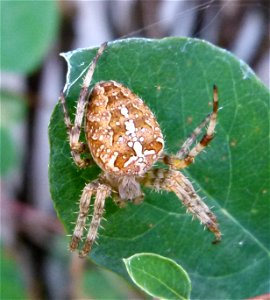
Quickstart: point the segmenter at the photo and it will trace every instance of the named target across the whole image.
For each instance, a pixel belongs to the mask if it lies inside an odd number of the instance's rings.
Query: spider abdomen
[[[163,150],[164,142],[162,133],[159,125],[155,117],[151,111],[141,99],[127,88],[121,84],[114,81],[108,81],[106,82],[100,82],[96,84],[90,96],[89,103],[86,112],[86,136],[89,148],[94,159],[101,169],[107,172],[122,175],[140,175],[145,173],[157,160]]]

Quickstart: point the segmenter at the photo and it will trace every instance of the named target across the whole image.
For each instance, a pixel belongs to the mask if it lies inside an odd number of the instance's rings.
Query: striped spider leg
[[[213,110],[190,135],[176,155],[168,156],[170,155],[165,155],[160,159],[169,166],[169,170],[159,169],[151,170],[147,172],[142,180],[142,184],[146,186],[151,187],[157,190],[165,190],[174,192],[192,214],[198,218],[202,224],[206,226],[209,230],[215,234],[216,239],[212,242],[217,244],[221,239],[221,234],[218,228],[217,220],[215,216],[195,191],[191,183],[179,170],[185,168],[194,162],[195,157],[208,145],[213,138],[215,129],[218,109],[218,94],[217,87],[214,85],[213,92]],[[207,124],[209,124],[205,134],[203,136],[199,143],[198,143],[189,150],[202,130]]]
[[[107,185],[103,184],[96,180],[86,185],[83,190],[80,200],[79,211],[75,227],[70,244],[70,250],[74,251],[78,248],[79,244],[83,237],[84,227],[85,229],[86,221],[88,216],[91,198],[95,195],[94,209],[93,214],[87,235],[86,236],[83,247],[79,254],[81,258],[84,257],[90,252],[91,248],[97,237],[98,231],[100,224],[104,211],[104,207],[106,198],[110,196],[111,192],[111,188]]]
[[[83,237],[83,233],[85,228],[89,210],[91,197],[95,194],[94,210],[93,215],[83,248],[80,252],[80,256],[83,257],[89,253],[97,236],[97,231],[103,214],[105,199],[110,196],[111,191],[110,187],[101,183],[97,179],[97,181],[87,184],[83,190],[80,200],[79,211],[76,224],[70,244],[70,250],[73,251],[77,249]],[[107,43],[102,44],[90,65],[84,78],[77,105],[74,123],[72,125],[68,112],[65,97],[63,91],[61,94],[59,100],[62,106],[64,116],[64,120],[67,130],[71,152],[72,157],[76,165],[80,168],[84,168],[94,163],[94,161],[90,158],[82,158],[81,154],[89,151],[88,145],[80,141],[79,140],[86,106],[89,99],[89,88],[95,68],[99,58],[102,54],[107,46]]]
[[[81,156],[82,153],[90,151],[88,147],[85,143],[79,141],[85,110],[86,105],[88,102],[90,93],[89,88],[94,72],[97,63],[99,58],[102,54],[107,46],[107,43],[102,44],[92,62],[91,63],[84,79],[77,104],[74,125],[71,121],[68,112],[65,97],[63,91],[61,94],[59,100],[62,106],[64,115],[64,120],[67,130],[71,152],[74,161],[78,167],[83,168],[91,165],[94,161],[87,159],[83,159]]]

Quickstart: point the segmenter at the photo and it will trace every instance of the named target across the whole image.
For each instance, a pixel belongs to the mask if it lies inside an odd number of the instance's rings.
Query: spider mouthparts
[[[215,245],[220,243],[221,241],[221,236],[217,236],[212,242],[212,244],[214,244]]]

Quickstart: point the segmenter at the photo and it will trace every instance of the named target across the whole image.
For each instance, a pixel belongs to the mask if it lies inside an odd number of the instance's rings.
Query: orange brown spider
[[[107,47],[107,42],[100,47],[85,76],[78,100],[74,124],[72,124],[67,110],[65,96],[61,93],[60,100],[63,108],[65,124],[67,128],[72,157],[78,167],[83,168],[95,163],[100,167],[102,171],[98,178],[84,187],[80,200],[79,212],[75,228],[71,239],[70,248],[73,251],[77,249],[84,235],[84,230],[89,210],[91,198],[95,196],[93,215],[88,232],[85,238],[83,247],[80,252],[81,257],[86,256],[90,251],[96,239],[99,226],[103,215],[105,201],[110,195],[118,205],[123,206],[129,201],[137,203],[143,201],[144,195],[141,189],[141,185],[158,190],[164,190],[174,192],[192,214],[198,218],[202,224],[215,234],[215,242],[221,241],[221,234],[218,228],[216,217],[195,191],[190,181],[179,171],[194,162],[194,158],[207,146],[214,136],[218,109],[218,97],[217,86],[213,87],[213,110],[191,134],[180,149],[175,155],[168,155],[164,153],[164,139],[159,125],[154,115],[145,103],[129,89],[120,83],[113,81],[102,81],[97,83],[90,92],[89,88],[93,74],[99,58]],[[85,132],[87,145],[79,140],[82,126],[84,119],[85,125]],[[200,141],[192,147],[202,130],[208,124],[206,132]],[[163,162],[169,169],[152,168],[157,161]],[[83,158],[81,154],[89,149],[93,160]]]

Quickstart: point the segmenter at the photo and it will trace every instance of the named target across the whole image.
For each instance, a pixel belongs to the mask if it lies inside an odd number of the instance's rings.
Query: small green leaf
[[[191,288],[191,284],[188,275],[184,269],[174,261],[165,257],[152,253],[139,253],[123,260],[130,276],[134,283],[151,296],[164,299],[189,299]]]
[[[1,1],[1,40],[5,41],[1,46],[1,69],[14,72],[27,73],[36,68],[52,44],[52,42],[56,35],[59,19],[57,5],[56,1]]]

